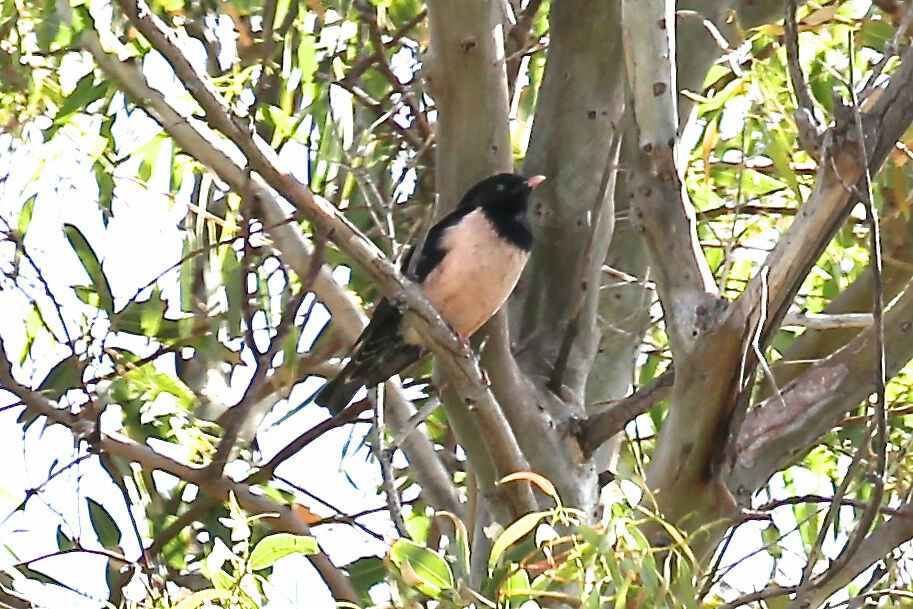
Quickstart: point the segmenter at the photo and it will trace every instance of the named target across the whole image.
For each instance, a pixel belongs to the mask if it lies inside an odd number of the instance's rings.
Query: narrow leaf
[[[523,516],[506,528],[498,537],[492,547],[488,563],[490,569],[494,567],[500,558],[507,549],[520,539],[532,531],[542,519],[549,514],[546,512],[534,512]]]
[[[71,355],[56,364],[50,371],[38,387],[38,391],[42,392],[47,398],[53,401],[57,401],[69,390],[80,386],[81,376],[81,363],[76,355]]]
[[[23,205],[18,216],[17,228],[17,232],[20,238],[24,237],[26,234],[32,218],[35,202],[37,198],[37,194],[28,198]]]
[[[314,554],[319,552],[316,539],[310,536],[304,536],[287,533],[279,533],[265,537],[258,542],[251,553],[248,561],[251,569],[255,571],[272,566],[275,562],[284,557],[293,554]]]
[[[57,545],[60,551],[64,551],[73,549],[77,547],[77,543],[68,536],[62,529],[62,525],[58,525],[56,532]]]
[[[113,518],[107,510],[99,503],[91,498],[87,498],[90,519],[93,528],[101,544],[107,549],[114,549],[119,546],[122,536],[121,532]]]
[[[101,263],[95,252],[79,229],[71,224],[64,224],[64,231],[66,236],[91,280],[94,288],[100,299],[100,307],[111,315],[114,311],[114,305],[109,283],[103,271]]]
[[[195,592],[174,606],[173,609],[195,609],[211,601],[218,600],[222,601],[231,599],[231,594],[228,590],[210,589],[206,589]]]
[[[503,484],[509,482],[523,480],[531,483],[538,487],[542,492],[552,497],[559,506],[561,503],[556,488],[548,479],[534,472],[526,471],[512,473],[504,477],[499,480],[499,484]]]

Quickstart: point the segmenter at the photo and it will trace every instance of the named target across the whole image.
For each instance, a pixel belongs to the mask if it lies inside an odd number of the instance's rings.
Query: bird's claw
[[[471,346],[468,337],[465,336],[460,332],[448,324],[448,327],[452,333],[459,343],[463,350],[471,352]]]

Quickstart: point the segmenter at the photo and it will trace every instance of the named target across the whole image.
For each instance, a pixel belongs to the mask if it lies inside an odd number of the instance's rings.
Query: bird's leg
[[[452,328],[451,328],[453,332],[460,344],[462,348],[466,351],[471,352],[472,348],[469,342],[468,338],[458,331]]]

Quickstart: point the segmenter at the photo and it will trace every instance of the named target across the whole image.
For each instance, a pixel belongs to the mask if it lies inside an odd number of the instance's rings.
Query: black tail
[[[334,416],[338,415],[348,404],[354,395],[366,382],[356,374],[351,361],[336,377],[328,381],[314,396],[314,402],[329,409]]]

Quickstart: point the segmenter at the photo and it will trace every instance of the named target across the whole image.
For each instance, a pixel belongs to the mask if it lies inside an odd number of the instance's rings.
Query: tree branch
[[[622,430],[629,421],[643,413],[670,395],[674,380],[674,371],[669,369],[627,397],[612,402],[606,411],[593,415],[581,423],[580,440],[582,448],[585,454],[590,454],[610,438]]]
[[[612,83],[622,83],[623,67],[617,58],[621,52],[618,3],[593,3],[588,0],[568,0],[550,5],[550,43],[524,168],[526,172],[546,175],[549,179],[533,193],[530,218],[537,239],[529,264],[510,303],[512,339],[517,346],[516,355],[520,367],[541,393],[558,397],[539,399],[544,407],[556,406],[549,414],[559,422],[582,414],[586,382],[599,346],[600,331],[596,312],[600,301],[601,269],[614,229],[615,207],[614,193],[618,170],[617,149],[622,136],[620,118],[625,105],[622,87]],[[546,388],[547,381],[560,376],[561,387]]]
[[[653,265],[658,292],[663,306],[665,323],[675,357],[685,356],[715,320],[706,318],[717,296],[712,274],[698,244],[694,210],[684,189],[676,162],[678,146],[677,82],[672,61],[675,55],[674,3],[669,0],[654,0],[647,2],[623,2],[622,28],[625,44],[625,56],[633,98],[633,115],[636,122],[637,149],[632,141],[628,147],[630,212],[634,225],[640,228]]]
[[[840,423],[845,413],[859,405],[874,389],[873,371],[875,364],[874,356],[875,328],[869,327],[831,356],[812,365],[799,377],[782,389],[779,396],[771,396],[752,409],[748,414],[738,436],[733,469],[727,475],[727,483],[737,496],[747,498],[773,474],[799,456],[820,437]],[[885,372],[892,377],[913,355],[913,284],[908,284],[904,292],[884,317],[884,333],[897,338],[885,344]]]
[[[815,114],[815,107],[807,87],[800,63],[796,14],[799,4],[799,0],[788,0],[786,4],[786,15],[784,20],[785,32],[784,36],[787,54],[787,63],[790,79],[797,104],[795,118],[798,129],[798,140],[801,147],[813,157],[817,159],[821,143],[821,136],[818,123]]]

